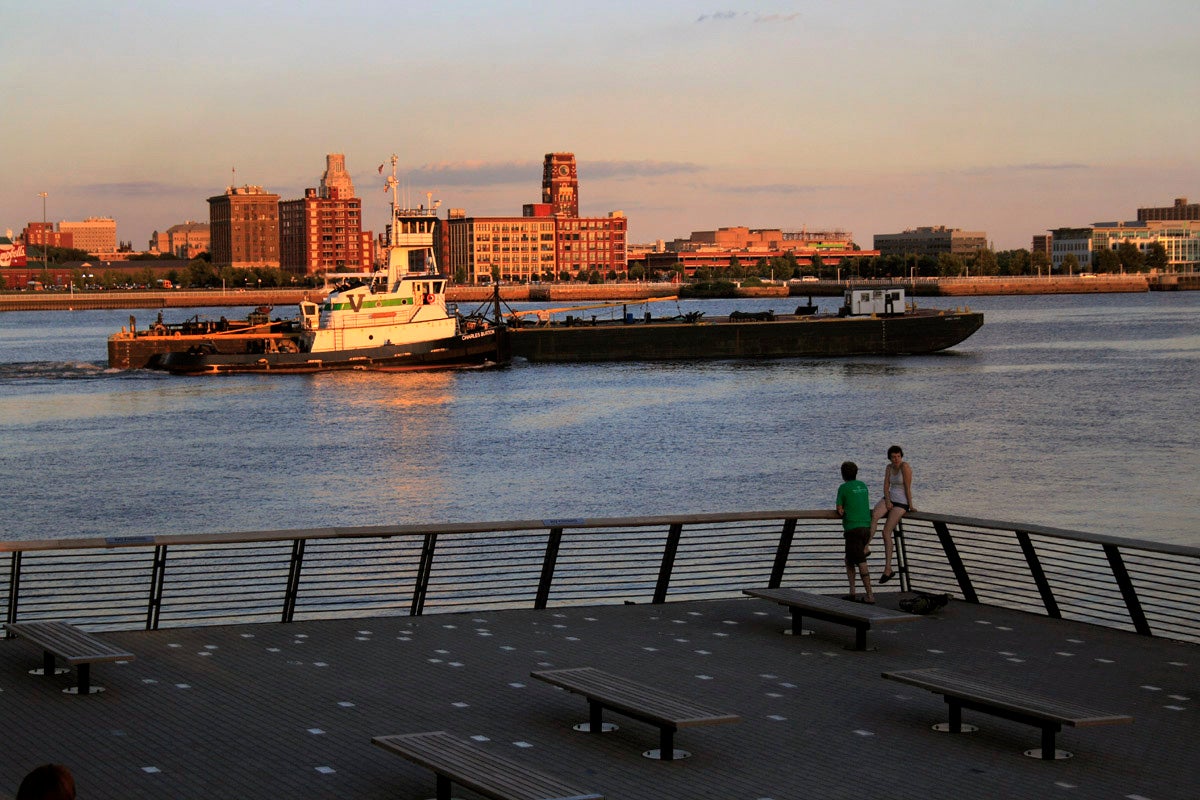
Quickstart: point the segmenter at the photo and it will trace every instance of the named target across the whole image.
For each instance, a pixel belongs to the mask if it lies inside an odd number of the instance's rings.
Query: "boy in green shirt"
[[[845,561],[850,593],[844,599],[857,601],[855,575],[856,568],[861,576],[865,593],[862,603],[875,604],[866,560],[867,546],[871,532],[871,513],[868,488],[865,483],[856,479],[858,468],[854,462],[846,461],[841,464],[841,474],[844,482],[840,485],[837,493],[836,510],[843,523],[845,542]]]

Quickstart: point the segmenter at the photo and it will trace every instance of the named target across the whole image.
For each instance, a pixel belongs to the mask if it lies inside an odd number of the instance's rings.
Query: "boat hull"
[[[491,328],[442,339],[408,344],[325,352],[271,353],[215,353],[191,351],[172,351],[160,356],[156,366],[173,374],[186,375],[236,374],[248,373],[301,374],[340,371],[367,371],[396,372],[463,368],[506,364],[510,357],[507,331],[502,328]]]
[[[813,358],[876,355],[910,355],[936,352],[960,344],[983,325],[983,313],[923,310],[889,317],[778,317],[772,321],[646,322],[516,328],[510,331],[513,356],[535,362],[574,362],[808,357]]]

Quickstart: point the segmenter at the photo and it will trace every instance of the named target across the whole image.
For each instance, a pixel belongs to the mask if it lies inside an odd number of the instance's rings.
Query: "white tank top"
[[[902,468],[893,468],[890,464],[887,466],[889,479],[889,500],[893,503],[900,503],[906,505],[910,504],[904,485],[904,478]]]

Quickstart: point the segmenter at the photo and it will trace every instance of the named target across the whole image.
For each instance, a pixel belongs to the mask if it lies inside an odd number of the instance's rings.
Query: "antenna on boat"
[[[398,183],[397,174],[398,156],[392,153],[391,159],[392,171],[390,176],[386,179],[385,184],[386,188],[391,190],[392,195],[391,206],[391,213],[389,241],[389,245],[395,245],[397,233],[398,195]]]

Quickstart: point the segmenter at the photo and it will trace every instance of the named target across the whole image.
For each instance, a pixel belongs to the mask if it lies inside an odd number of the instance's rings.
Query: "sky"
[[[629,218],[630,242],[649,242],[727,226],[848,231],[867,249],[874,235],[934,224],[986,232],[995,249],[1029,248],[1031,236],[1052,228],[1136,217],[1136,208],[1200,200],[1200,57],[1200,4],[1192,0],[1037,2],[1018,0],[779,2],[661,0],[444,2],[153,0],[0,0],[0,233],[43,218],[53,222],[105,215],[118,220],[118,238],[144,250],[152,233],[189,220],[208,222],[207,200],[235,183],[259,185],[290,200],[319,184],[327,153],[344,153],[370,229],[383,230],[389,198],[377,168],[397,154],[400,178],[414,204],[431,196],[472,216],[519,215],[523,203],[540,202],[541,160],[550,151],[577,154],[581,214],[597,216],[620,210]]]

